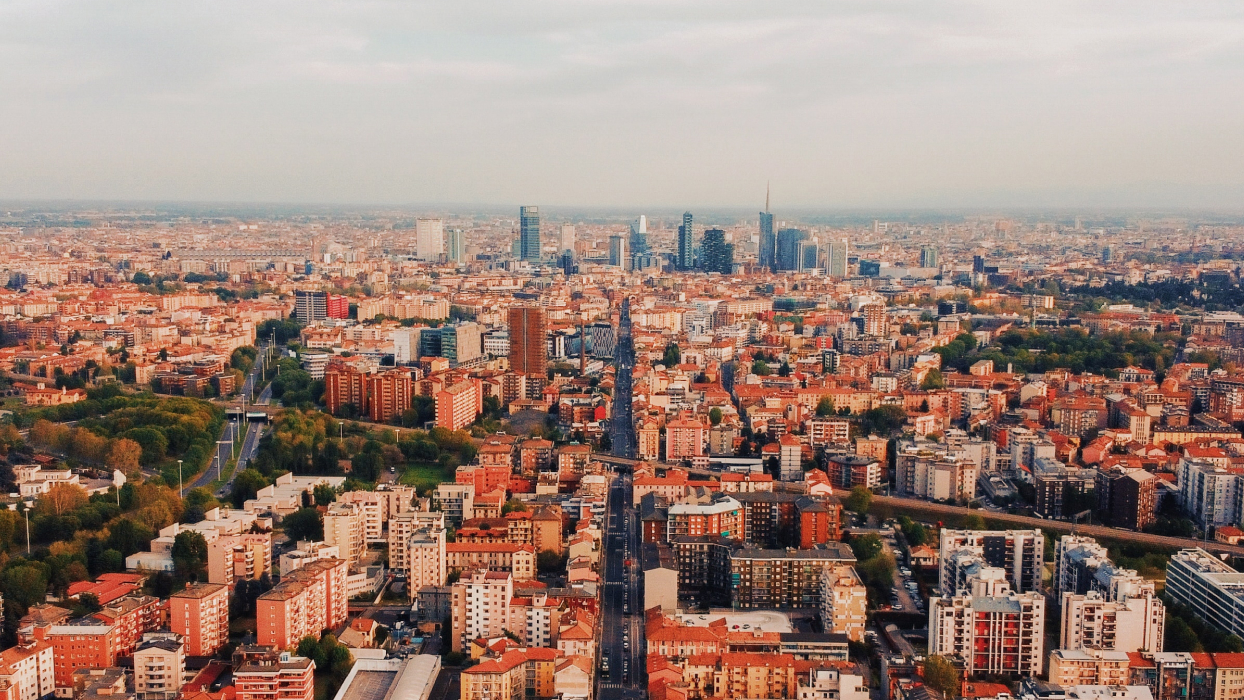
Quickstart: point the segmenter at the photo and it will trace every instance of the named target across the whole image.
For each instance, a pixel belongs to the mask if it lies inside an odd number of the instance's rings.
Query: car
[[[900,603],[895,603],[892,607],[892,609],[896,611],[900,611],[904,610],[904,606]]]
[[[624,651],[625,650],[629,650],[629,640],[624,639],[623,644]]]

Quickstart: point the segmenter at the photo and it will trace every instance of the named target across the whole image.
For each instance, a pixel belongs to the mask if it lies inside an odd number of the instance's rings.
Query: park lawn
[[[439,484],[453,481],[455,477],[454,468],[444,469],[437,463],[412,463],[405,467],[399,477],[399,484],[415,486],[418,491],[422,492],[433,489]]]

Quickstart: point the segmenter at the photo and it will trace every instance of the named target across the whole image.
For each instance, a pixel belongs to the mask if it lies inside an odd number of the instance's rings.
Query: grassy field
[[[415,463],[406,466],[400,475],[398,480],[400,484],[415,486],[419,492],[434,489],[439,484],[453,481],[455,477],[454,468],[444,469],[437,463]]]

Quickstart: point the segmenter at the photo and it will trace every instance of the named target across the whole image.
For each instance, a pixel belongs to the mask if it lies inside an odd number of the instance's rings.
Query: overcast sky
[[[939,0],[692,1],[500,0],[289,2],[163,0],[115,3],[0,0],[0,199],[40,198],[345,203],[525,203],[573,206],[762,206],[766,181],[772,181],[774,208],[944,206],[1197,206],[1244,210],[1244,2]]]

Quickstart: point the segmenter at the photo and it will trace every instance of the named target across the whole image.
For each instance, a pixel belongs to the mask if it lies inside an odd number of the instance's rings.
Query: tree
[[[663,359],[662,363],[668,368],[673,367],[681,363],[681,355],[679,347],[676,343],[669,343],[664,350]]]
[[[201,533],[194,531],[183,531],[176,535],[171,552],[175,570],[179,577],[188,581],[198,581],[205,580],[208,553],[206,540]]]
[[[716,426],[722,422],[723,417],[723,413],[719,407],[713,407],[709,412],[709,418],[711,425]]]
[[[258,491],[268,485],[267,480],[260,472],[252,468],[247,468],[235,476],[231,490],[231,497],[235,508],[242,508],[246,500],[254,499]]]
[[[17,604],[23,616],[30,606],[45,602],[48,582],[46,566],[36,562],[32,562],[6,568],[0,576],[0,588],[3,592],[5,600]]]
[[[984,518],[977,514],[973,513],[964,517],[961,523],[961,528],[967,530],[974,530],[978,531],[986,529],[986,524]]]
[[[849,510],[862,515],[867,513],[870,507],[873,495],[871,491],[863,486],[855,486],[846,500],[845,505]]]
[[[924,667],[924,681],[929,687],[942,693],[943,696],[948,698],[957,697],[962,694],[962,685],[959,672],[950,660],[943,656],[933,655],[926,659]]]
[[[118,470],[127,475],[136,474],[141,468],[142,447],[135,441],[126,438],[122,438],[114,441],[106,459],[105,464],[109,469]]]
[[[117,551],[124,557],[131,555],[138,551],[155,536],[152,530],[127,517],[122,517],[113,521],[109,526],[109,534],[107,540],[108,547]]]
[[[516,499],[509,499],[502,507],[501,513],[503,516],[512,512],[527,512],[528,508],[526,504]]]
[[[131,279],[132,282],[139,285],[148,285],[152,284],[152,277],[146,272],[141,270],[134,273]]]
[[[792,371],[790,366],[788,362],[784,360],[780,366],[777,374],[781,377],[789,377]]]
[[[758,376],[767,376],[771,374],[771,370],[769,368],[767,363],[763,360],[757,359],[752,364],[752,373]]]
[[[566,564],[566,557],[563,555],[559,555],[551,550],[541,550],[537,556],[537,567],[540,573],[544,573],[553,574],[563,572]]]
[[[285,533],[291,541],[323,541],[323,520],[319,511],[314,508],[303,508],[286,516],[282,522]]]
[[[850,545],[858,561],[863,562],[874,558],[882,553],[884,548],[880,537],[874,534],[867,534],[862,536],[851,538]]]
[[[820,417],[832,416],[835,412],[835,408],[832,399],[828,396],[822,396],[818,402],[816,409],[816,415]]]
[[[39,500],[37,510],[42,513],[51,513],[59,516],[87,504],[87,494],[83,488],[74,484],[62,483],[51,487]]]
[[[336,497],[336,492],[333,487],[326,483],[322,483],[314,486],[314,497],[315,505],[320,506],[327,506],[335,501]]]
[[[943,376],[939,369],[934,368],[929,370],[921,382],[920,387],[923,390],[934,390],[944,388],[945,384]]]

